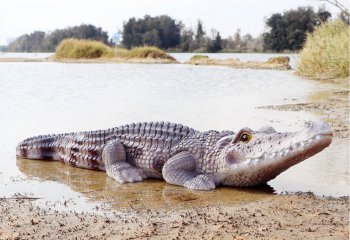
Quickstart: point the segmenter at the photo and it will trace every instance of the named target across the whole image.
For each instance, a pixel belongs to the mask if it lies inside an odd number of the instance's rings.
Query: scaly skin
[[[271,127],[265,127],[256,131],[245,128],[236,133],[229,131],[212,131],[200,132],[186,126],[165,122],[149,122],[132,124],[105,130],[41,136],[26,139],[17,146],[17,156],[22,158],[37,159],[57,160],[76,167],[106,171],[107,175],[120,183],[140,181],[146,178],[164,178],[168,183],[200,190],[210,190],[219,185],[240,186],[251,186],[265,183],[290,167],[319,152],[331,144],[332,136],[332,129],[325,123],[311,123],[309,127],[299,132],[278,133]]]

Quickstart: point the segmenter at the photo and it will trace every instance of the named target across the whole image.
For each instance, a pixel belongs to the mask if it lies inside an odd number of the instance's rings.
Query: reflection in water
[[[114,208],[132,208],[136,210],[163,207],[179,208],[197,206],[201,206],[215,204],[227,204],[245,201],[253,201],[272,195],[273,189],[266,185],[255,188],[235,188],[221,187],[214,191],[195,191],[182,187],[170,185],[160,180],[148,180],[138,183],[120,184],[112,179],[108,178],[104,172],[75,168],[63,164],[59,162],[32,160],[17,158],[17,165],[20,170],[30,178],[37,178],[42,181],[56,181],[66,185],[75,191],[83,194],[89,199],[96,201],[102,201],[108,203]]]

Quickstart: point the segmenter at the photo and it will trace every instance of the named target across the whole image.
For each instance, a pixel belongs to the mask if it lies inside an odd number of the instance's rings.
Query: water
[[[45,58],[49,57],[53,55],[53,53],[27,53],[9,52],[0,52],[0,58],[31,58],[35,59],[40,58]]]
[[[290,169],[271,181],[263,188],[220,188],[216,191],[208,192],[195,192],[179,187],[167,185],[162,181],[152,180],[141,183],[121,185],[106,177],[105,173],[73,168],[56,162],[16,160],[15,147],[18,142],[30,136],[43,134],[102,129],[139,121],[164,121],[179,122],[200,130],[215,129],[219,130],[230,129],[236,131],[245,126],[256,129],[264,125],[271,125],[280,131],[299,130],[305,121],[318,120],[319,116],[304,112],[289,112],[257,109],[258,106],[303,102],[307,101],[313,93],[332,87],[315,81],[304,80],[294,76],[292,71],[282,71],[235,69],[226,67],[181,65],[103,64],[26,63],[0,63],[0,196],[11,196],[15,193],[31,194],[42,199],[37,202],[50,201],[52,204],[74,199],[69,209],[92,210],[98,202],[116,208],[132,206],[135,208],[168,206],[172,207],[195,204],[228,203],[252,200],[264,197],[273,193],[307,191],[320,195],[342,196],[348,194],[348,147],[346,142],[336,139],[329,148],[312,158]]]

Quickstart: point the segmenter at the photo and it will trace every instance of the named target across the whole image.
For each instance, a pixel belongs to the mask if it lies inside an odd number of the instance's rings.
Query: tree
[[[181,22],[177,23],[174,19],[166,15],[154,17],[147,15],[142,19],[130,18],[123,26],[123,39],[122,44],[127,48],[131,48],[136,46],[149,45],[156,46],[160,48],[166,49],[177,46],[180,42]]]
[[[342,20],[346,23],[349,24],[349,20],[350,16],[349,8],[346,5],[346,4],[341,1],[337,0],[321,0],[319,1],[323,1],[335,6],[336,7],[341,11],[340,15]]]
[[[208,47],[208,51],[211,52],[217,52],[221,50],[222,50],[222,40],[219,32],[217,32],[215,39],[212,40]]]
[[[322,20],[326,21],[330,17],[330,13],[325,10],[319,10],[318,14],[314,12],[312,7],[300,7],[295,10],[290,10],[283,13],[285,14],[276,13],[266,20],[266,24],[271,31],[264,33],[264,48],[270,50],[276,51],[291,50],[293,51],[301,49],[303,45],[306,38],[306,34],[313,31],[314,29],[322,23]]]
[[[242,47],[241,33],[241,29],[238,28],[235,33],[234,35],[234,39],[233,39],[235,44],[235,48],[237,49],[241,49]]]
[[[330,17],[331,17],[331,13],[327,11],[326,11],[324,7],[320,7],[317,13],[317,15],[321,23],[327,22]]]
[[[68,38],[89,39],[94,40],[101,41],[108,44],[108,34],[100,28],[90,25],[83,24],[79,26],[70,27],[63,29],[58,29],[52,32],[47,34],[41,31],[36,31],[30,34],[25,34],[19,37],[9,44],[9,51],[20,52],[53,52],[56,48],[59,43],[64,39]]]
[[[144,45],[155,46],[160,46],[161,44],[159,36],[159,34],[158,30],[154,29],[147,31],[144,35],[143,33],[143,37],[142,41]]]
[[[179,46],[182,52],[191,52],[195,50],[194,33],[192,30],[193,29],[184,29],[181,34],[180,46]]]
[[[204,47],[205,41],[205,34],[206,34],[203,28],[203,24],[201,20],[199,18],[197,24],[195,39],[196,43],[196,48],[199,48]]]
[[[21,36],[14,41],[9,44],[8,49],[9,51],[14,52],[42,52],[44,48],[43,44],[45,36],[45,32],[37,31],[34,32],[30,34],[25,34]]]

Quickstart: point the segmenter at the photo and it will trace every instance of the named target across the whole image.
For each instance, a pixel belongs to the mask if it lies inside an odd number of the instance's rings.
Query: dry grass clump
[[[286,56],[281,56],[277,57],[273,57],[268,59],[267,63],[276,64],[289,64],[290,58]]]
[[[125,57],[128,58],[154,58],[167,59],[175,61],[175,59],[171,56],[165,52],[160,49],[156,47],[145,46],[143,47],[137,47],[133,48],[126,53],[125,52]]]
[[[308,35],[305,45],[300,55],[300,59],[297,68],[297,74],[304,77],[318,79],[324,79],[345,78],[349,76],[349,26],[340,20],[327,23],[322,25],[311,34]]]
[[[191,57],[190,61],[194,61],[204,59],[209,59],[209,57],[205,55],[195,55]]]
[[[56,49],[55,56],[57,58],[71,58],[76,59],[81,58],[85,58],[89,59],[94,58],[98,58],[103,57],[103,56],[112,54],[112,49],[108,46],[102,43],[103,42],[89,40],[69,39],[65,39],[60,43]]]
[[[121,59],[158,59],[176,61],[175,59],[163,51],[158,48],[145,46],[146,47],[137,47],[129,50],[122,48],[112,48],[106,45],[101,42],[91,40],[69,39],[65,39],[60,43],[56,49],[55,57],[58,59],[94,59],[98,58],[105,59],[110,59],[114,58]]]

